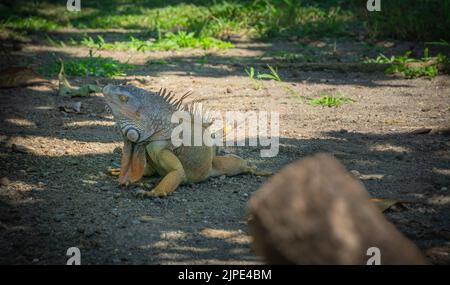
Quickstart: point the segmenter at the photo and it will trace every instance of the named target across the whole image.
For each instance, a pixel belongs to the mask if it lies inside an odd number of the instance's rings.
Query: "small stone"
[[[418,128],[420,129],[416,129],[412,131],[411,130],[411,134],[427,134],[431,132],[433,130],[430,128]]]
[[[86,237],[92,237],[96,232],[97,231],[93,228],[91,227],[87,229],[86,229],[84,233]]]
[[[227,93],[232,93],[231,87],[230,89],[229,86],[226,90]]]
[[[57,215],[52,219],[56,222],[61,222],[63,220],[64,216],[62,215]]]
[[[365,180],[380,180],[384,178],[384,175],[382,174],[369,174],[365,175],[360,175],[360,179]]]
[[[443,187],[439,190],[442,191],[446,191],[449,189],[447,187]]]
[[[314,43],[313,41],[310,45],[310,46],[320,48],[322,48],[328,45],[325,42],[321,41],[315,41]]]
[[[33,261],[35,263],[39,262],[39,259],[38,258],[34,258]]]
[[[132,219],[132,224],[137,225],[141,223],[138,219],[134,219],[133,221]]]
[[[354,177],[359,178],[360,178],[361,175],[359,171],[355,170],[351,170],[350,172]]]
[[[386,48],[391,48],[395,46],[395,43],[393,42],[388,42],[390,41],[386,42],[385,42],[383,46]]]
[[[73,108],[75,112],[80,113],[81,111],[81,107],[82,103],[80,102],[76,102],[72,105],[72,109]]]
[[[10,180],[6,177],[2,177],[0,180],[0,185],[3,186],[8,186],[10,184]]]
[[[106,192],[109,190],[109,187],[107,186],[102,186],[101,185],[100,190]]]
[[[158,204],[161,204],[165,201],[161,198],[159,197],[155,197],[151,200],[154,202]]]
[[[243,193],[244,198],[245,197],[248,197],[249,196],[248,193]]]
[[[114,199],[117,199],[121,197],[123,195],[120,193],[115,193],[113,196]]]
[[[226,178],[226,176],[225,175],[222,175],[218,178],[221,180],[227,179]]]
[[[154,220],[154,218],[148,215],[144,215],[144,216],[139,217],[139,221],[142,222],[147,223],[145,222],[150,222]]]

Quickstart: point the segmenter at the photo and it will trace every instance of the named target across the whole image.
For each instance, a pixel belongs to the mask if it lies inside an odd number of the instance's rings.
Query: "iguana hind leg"
[[[270,172],[258,171],[255,166],[250,166],[247,161],[240,157],[232,154],[222,156],[217,156],[213,158],[212,169],[209,176],[211,177],[216,176],[224,175],[228,176],[232,176],[240,174],[253,174],[259,176],[268,176],[273,174]]]

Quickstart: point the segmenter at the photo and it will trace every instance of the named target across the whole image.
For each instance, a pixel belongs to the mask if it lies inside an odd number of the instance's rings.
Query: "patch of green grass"
[[[407,51],[401,56],[394,56],[388,57],[382,54],[380,54],[377,58],[373,59],[369,59],[365,60],[365,63],[372,63],[393,64],[385,70],[386,74],[402,73],[405,77],[410,78],[414,78],[424,76],[430,77],[434,77],[438,75],[439,71],[438,70],[437,64],[447,61],[447,57],[439,53],[436,57],[430,57],[428,48],[425,48],[423,57],[418,59],[416,58],[411,58],[412,51]]]
[[[247,67],[244,69],[246,73],[252,82],[254,86],[254,90],[258,90],[259,89],[263,86],[261,82],[254,76],[256,76],[256,72],[254,67]]]
[[[298,100],[302,103],[306,102],[313,106],[332,107],[338,107],[342,105],[354,102],[354,100],[350,98],[345,96],[341,93],[337,91],[334,95],[332,94],[323,93],[317,98],[313,98],[306,96],[300,94],[291,87],[285,84],[284,88],[287,93],[294,98]]]
[[[263,73],[257,72],[255,68],[253,67],[248,67],[244,68],[245,71],[248,76],[253,83],[255,91],[263,87],[263,83],[262,81],[263,79],[267,79],[274,80],[280,82],[282,81],[278,73],[278,69],[273,67],[268,64],[267,67],[269,68],[270,72],[271,73]]]
[[[40,17],[34,16],[19,18],[21,17],[14,16],[7,19],[1,22],[0,27],[4,28],[8,28],[20,30],[37,31],[46,31],[55,30],[62,27],[59,24],[48,19]]]
[[[91,37],[84,37],[80,42],[71,42],[76,45],[80,45],[92,48],[118,50],[135,50],[145,52],[143,51],[160,50],[174,50],[184,48],[223,49],[232,48],[234,47],[232,43],[205,36],[196,37],[194,32],[188,33],[182,30],[175,34],[170,32],[165,34],[159,40],[142,40],[135,37],[131,36],[129,41],[124,41],[106,42],[103,37],[99,35],[96,40]]]
[[[268,64],[267,65],[268,69],[269,67],[270,73],[258,73],[257,77],[259,78],[257,79],[269,79],[274,80],[280,82],[282,81],[278,73],[278,69],[276,68],[274,68]]]
[[[444,40],[445,39],[442,39],[438,41],[429,42],[425,42],[426,45],[430,45],[441,46],[450,47],[450,43],[449,42]]]
[[[423,67],[407,67],[403,65],[395,65],[391,67],[393,68],[388,68],[385,72],[388,74],[399,73],[403,73],[405,77],[410,78],[415,78],[425,76],[430,77],[434,77],[438,75],[438,69],[436,65],[431,65]]]
[[[328,94],[322,94],[320,98],[310,99],[310,104],[314,106],[334,107],[338,107],[344,104],[345,104],[353,102],[355,101],[351,99],[338,92],[334,95]]]
[[[110,58],[106,58],[98,56],[93,56],[91,52],[90,57],[78,59],[69,59],[64,62],[65,72],[67,75],[76,76],[86,76],[107,77],[122,76],[126,75],[126,71],[133,69],[136,66],[126,63],[122,63],[114,59]],[[49,75],[55,75],[59,73],[60,67],[60,61],[56,61],[47,69],[42,71]]]
[[[318,2],[310,0],[248,0],[244,1],[224,0],[218,1],[198,0],[193,3],[186,3],[176,0],[142,0],[137,3],[130,0],[108,0],[84,1],[81,13],[68,13],[60,2],[48,1],[31,1],[22,3],[12,8],[0,7],[0,16],[17,15],[17,17],[8,21],[8,27],[36,31],[54,30],[67,27],[81,29],[95,28],[100,29],[138,29],[163,35],[168,32],[185,31],[189,33],[194,32],[198,38],[205,37],[206,41],[201,44],[207,46],[212,43],[210,37],[216,39],[228,39],[237,34],[243,34],[259,38],[267,38],[275,36],[282,36],[299,35],[311,37],[318,37],[345,34],[349,24],[355,21],[354,13],[350,10],[341,8],[339,1],[331,0]]]

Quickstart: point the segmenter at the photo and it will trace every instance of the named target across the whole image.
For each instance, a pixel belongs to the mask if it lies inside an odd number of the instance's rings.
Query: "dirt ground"
[[[182,186],[172,195],[164,199],[142,199],[134,195],[140,188],[120,189],[116,178],[107,174],[107,168],[120,162],[121,139],[115,129],[113,119],[105,110],[102,95],[97,94],[87,98],[65,98],[56,96],[56,78],[51,78],[54,86],[46,85],[0,90],[0,175],[3,184],[0,189],[0,264],[65,264],[67,248],[75,246],[81,248],[81,264],[258,264],[262,262],[251,250],[246,221],[246,205],[252,194],[269,178],[252,176],[216,177],[202,183]],[[379,72],[341,72],[332,69],[308,70],[297,64],[279,64],[282,82],[264,81],[262,88],[255,90],[254,85],[244,72],[244,66],[263,66],[267,61],[277,66],[277,60],[263,56],[271,51],[296,51],[299,46],[289,42],[278,42],[274,44],[239,42],[234,49],[219,51],[189,50],[160,52],[98,51],[99,55],[112,57],[138,65],[128,76],[114,79],[69,77],[73,85],[97,80],[100,84],[131,82],[150,91],[165,87],[180,94],[190,88],[195,92],[191,99],[198,99],[208,108],[214,110],[272,110],[280,113],[280,151],[275,158],[260,158],[260,147],[234,147],[227,150],[247,159],[261,169],[276,171],[291,162],[319,152],[330,152],[350,170],[359,171],[362,182],[373,197],[396,199],[414,202],[386,212],[387,218],[422,249],[434,263],[450,263],[450,141],[444,133],[415,134],[410,132],[420,128],[450,128],[450,75],[440,75],[434,78],[405,79],[400,76],[389,76]],[[69,59],[88,55],[88,48],[56,48],[32,43],[2,59],[2,67],[34,58],[37,67],[58,55]],[[349,62],[363,50],[359,43],[343,40],[312,51],[318,62]],[[353,99],[353,103],[334,108],[312,106],[293,95],[288,89],[302,96],[318,96],[323,93],[340,92]],[[81,101],[81,113],[65,113],[59,107]],[[169,63],[162,65],[145,65],[146,60],[164,58]],[[409,43],[397,43],[394,49],[421,48]],[[158,179],[145,178],[154,186]],[[209,57],[206,62],[201,60],[206,53]]]

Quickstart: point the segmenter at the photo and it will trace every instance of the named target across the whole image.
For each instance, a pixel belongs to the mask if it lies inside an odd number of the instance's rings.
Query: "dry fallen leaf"
[[[373,198],[369,200],[376,205],[380,210],[382,212],[384,212],[394,206],[401,205],[402,207],[405,202],[401,201],[388,199],[378,198]]]
[[[433,130],[430,128],[418,128],[420,129],[416,129],[411,132],[411,134],[427,134],[431,132]]]
[[[23,67],[11,67],[0,71],[0,88],[11,88],[43,83],[51,83],[50,81],[44,78],[39,74],[31,68]]]

